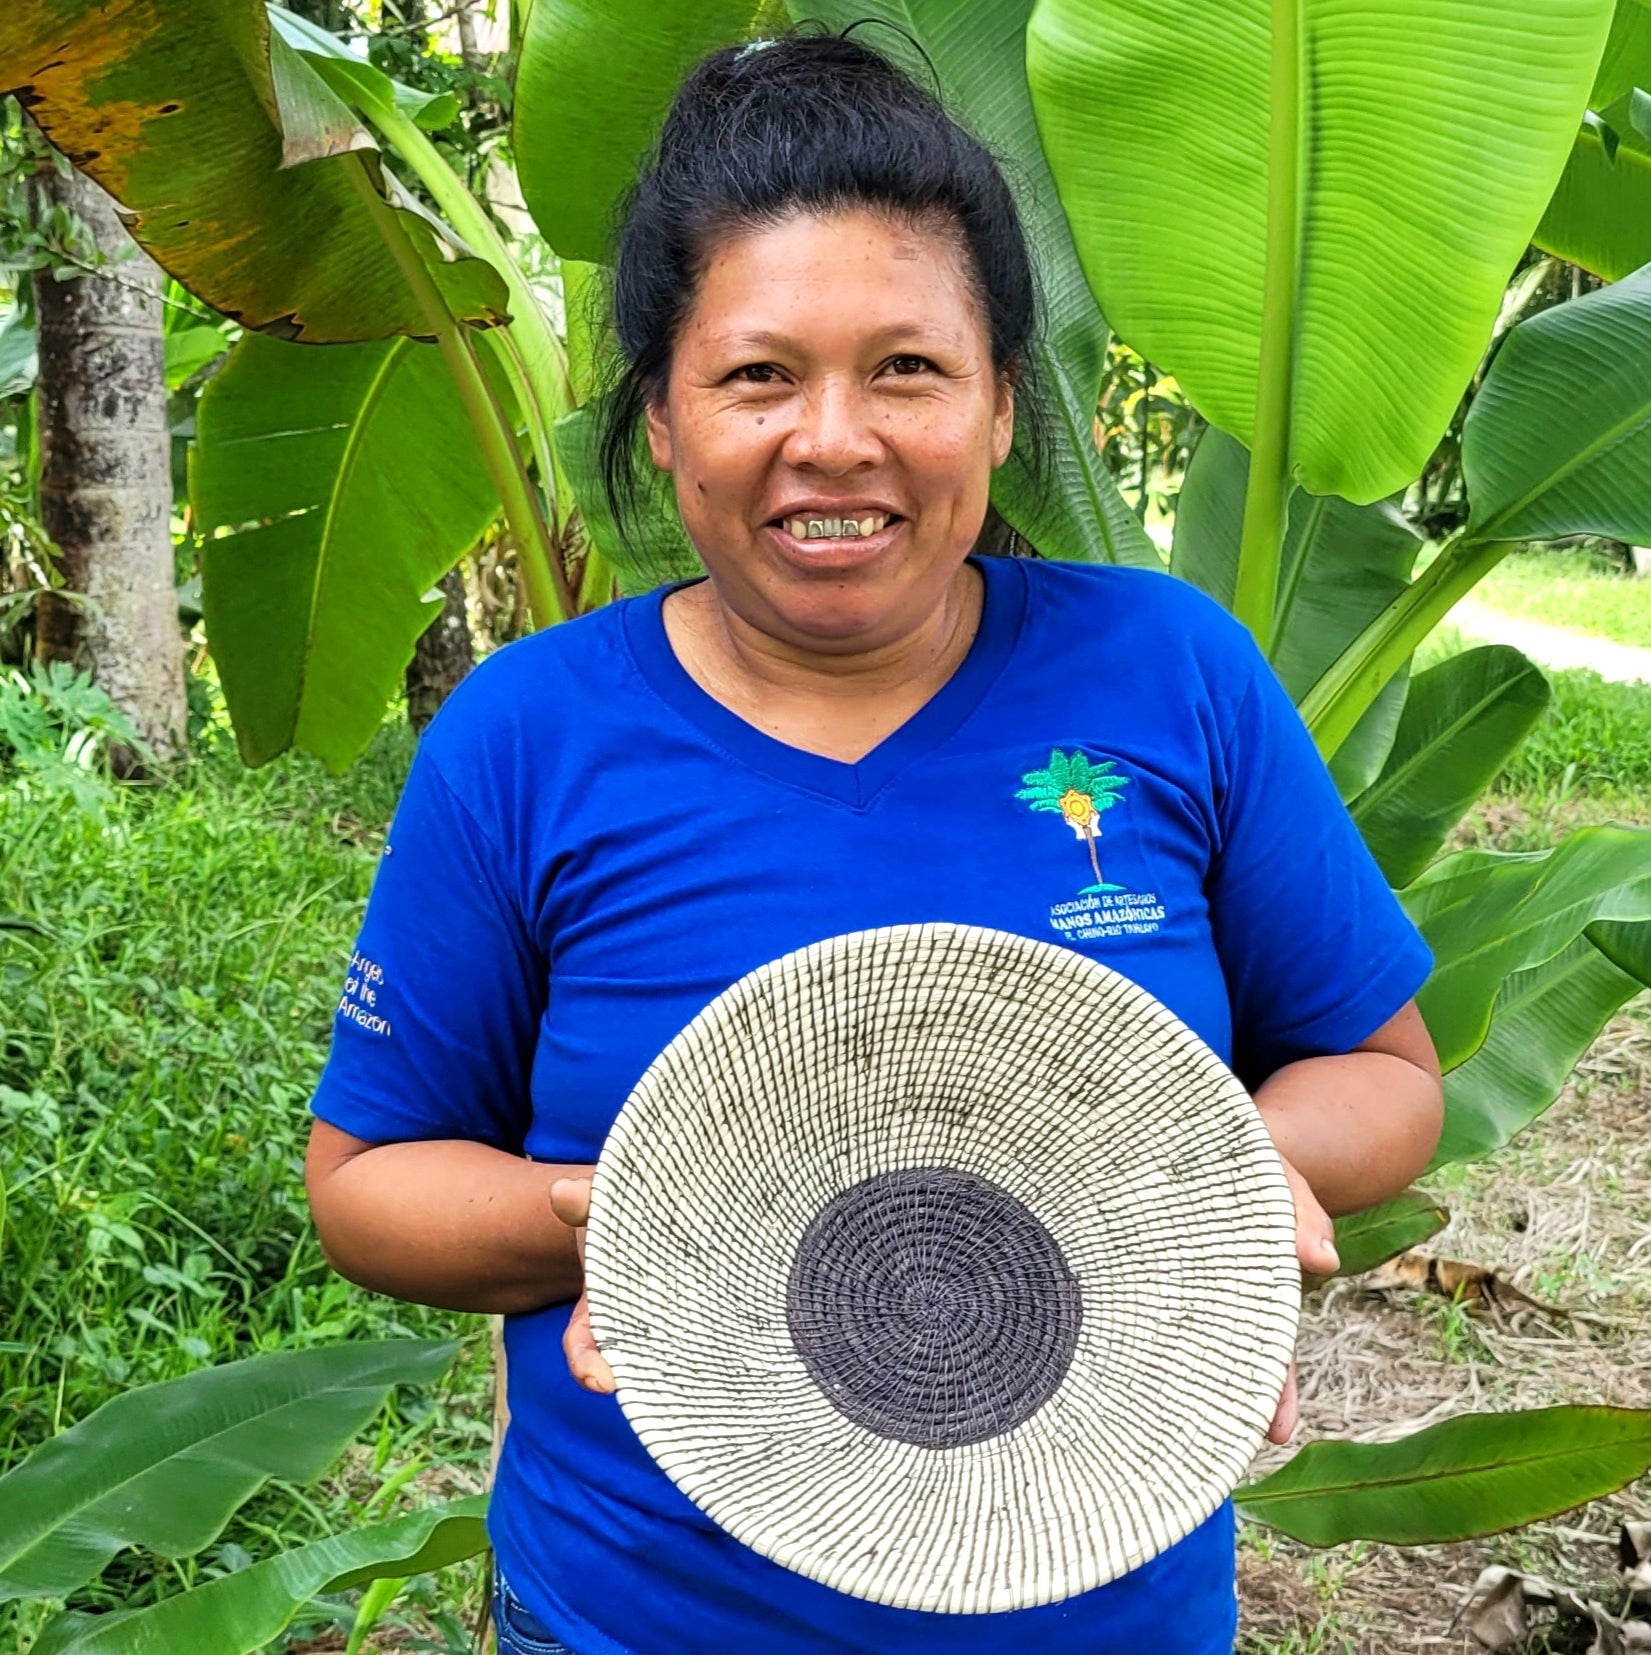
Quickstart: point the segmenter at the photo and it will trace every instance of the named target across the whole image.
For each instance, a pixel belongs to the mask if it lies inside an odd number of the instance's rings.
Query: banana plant
[[[297,743],[341,771],[378,726],[430,611],[424,597],[500,511],[473,429],[439,354],[406,337],[312,350],[253,333],[246,335],[200,399],[190,465],[195,526],[202,538],[203,612],[243,757],[258,764]]]
[[[1177,378],[1199,411],[1253,450],[1233,608],[1265,647],[1270,638],[1289,496],[1294,485],[1368,504],[1408,485],[1431,454],[1484,350],[1510,275],[1563,171],[1611,25],[1612,0],[1527,0],[1453,8],[1447,20],[1431,0],[1348,7],[1333,0],[1242,0],[1216,8],[1204,0],[1038,0],[1028,36],[1028,70],[1041,134],[1091,285],[1121,338]]]
[[[1494,47],[1506,10],[1465,8],[1446,42],[1437,9],[1418,3],[1357,10],[1300,0],[1209,7],[1039,0],[1029,32],[1029,78],[1045,147],[1094,290],[1125,341],[1173,374],[1213,425],[1185,480],[1172,567],[1234,608],[1293,691],[1373,850],[1435,951],[1436,968],[1420,999],[1447,1073],[1447,1127],[1435,1163],[1489,1151],[1541,1113],[1609,1014],[1644,982],[1651,906],[1651,833],[1589,829],[1540,857],[1469,852],[1434,860],[1452,824],[1511,754],[1546,704],[1546,684],[1517,651],[1474,650],[1403,683],[1414,648],[1514,542],[1596,531],[1642,540],[1651,526],[1651,369],[1639,275],[1514,330],[1494,362],[1472,414],[1464,464],[1473,515],[1421,576],[1381,546],[1381,500],[1409,483],[1431,452],[1489,341],[1508,278],[1569,164],[1613,16],[1609,3],[1529,4],[1522,46]],[[1319,1545],[1355,1536],[1434,1542],[1525,1523],[1640,1476],[1651,1462],[1646,1415],[1559,1410],[1456,1420],[1392,1445],[1315,1444],[1238,1498],[1249,1515]],[[1337,1228],[1351,1269],[1377,1262],[1437,1230],[1442,1210],[1416,1190]],[[1544,100],[1509,100],[1484,80],[1525,81],[1536,30],[1545,28]],[[1330,579],[1316,573],[1312,529],[1335,510],[1350,517],[1335,527]],[[1308,663],[1295,654],[1296,616],[1326,590]],[[1638,18],[1625,9],[1610,45],[1621,59]],[[1574,389],[1560,420],[1544,390],[1557,382]],[[1487,144],[1506,160],[1488,178],[1479,164]],[[1182,112],[1168,138],[1158,112]]]
[[[1537,245],[1608,280],[1618,280],[1651,260],[1651,123],[1644,112],[1651,106],[1651,4],[1646,0],[1620,0],[1590,96],[1588,116],[1577,134],[1570,159],[1534,237]]]
[[[69,1429],[47,1440],[0,1480],[0,1600],[64,1598],[96,1578],[119,1551],[136,1546],[173,1560],[195,1556],[214,1541],[235,1511],[272,1478],[300,1484],[316,1479],[375,1415],[396,1386],[429,1384],[449,1366],[458,1347],[439,1341],[386,1340],[261,1355],[121,1394]],[[151,1655],[182,1649],[194,1655],[240,1655],[277,1637],[314,1596],[444,1568],[486,1550],[485,1500],[463,1498],[368,1524],[280,1553],[141,1608],[99,1615],[65,1612],[46,1624],[30,1655]]]
[[[51,140],[127,209],[133,237],[190,291],[251,331],[300,342],[359,342],[402,336],[433,340],[472,428],[485,470],[519,549],[536,618],[547,625],[569,610],[541,494],[519,449],[515,421],[480,358],[483,329],[502,335],[494,346],[520,402],[529,401],[528,369],[543,369],[531,388],[546,403],[546,420],[564,410],[550,384],[556,360],[543,349],[549,331],[536,304],[526,307],[496,254],[498,239],[478,208],[459,232],[420,207],[386,166],[364,115],[395,136],[407,164],[434,167],[459,190],[417,123],[452,118],[452,100],[424,100],[365,65],[344,65],[290,23],[283,33],[255,0],[165,0],[111,14],[95,0],[50,5],[28,0],[0,12],[0,89],[17,94]]]
[[[1459,1415],[1394,1443],[1317,1442],[1306,1447],[1274,1474],[1239,1491],[1237,1503],[1246,1516],[1318,1547],[1359,1538],[1404,1545],[1440,1544],[1530,1523],[1616,1491],[1651,1468],[1651,1411],[1602,1407],[1556,1407],[1547,1409]]]
[[[1322,750],[1334,753],[1387,681],[1446,614],[1516,543],[1587,533],[1609,535],[1635,544],[1651,539],[1651,271],[1651,265],[1617,283],[1541,314],[1513,328],[1499,351],[1465,423],[1462,464],[1471,508],[1469,520],[1424,572],[1343,652],[1299,705]],[[1555,383],[1574,393],[1556,410],[1548,393]]]

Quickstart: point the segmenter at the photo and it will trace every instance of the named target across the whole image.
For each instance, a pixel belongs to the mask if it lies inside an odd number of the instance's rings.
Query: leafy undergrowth
[[[1554,1109],[1488,1162],[1445,1169],[1423,1183],[1451,1208],[1452,1222],[1427,1251],[1484,1265],[1549,1309],[1474,1310],[1427,1293],[1369,1292],[1354,1281],[1334,1284],[1308,1302],[1300,1356],[1305,1439],[1321,1435],[1385,1441],[1459,1412],[1575,1402],[1651,1408],[1651,1132],[1651,1003],[1644,999],[1607,1029]],[[1314,1552],[1256,1529],[1245,1532],[1240,1571],[1245,1630],[1238,1655],[1414,1655],[1441,1650],[1479,1651],[1454,1617],[1482,1567],[1498,1564],[1535,1573],[1615,1608],[1623,1602],[1616,1547],[1619,1522],[1651,1517],[1651,1478],[1610,1499],[1515,1533],[1461,1545],[1404,1549],[1361,1543]],[[1592,1633],[1570,1622],[1542,1629],[1527,1653],[1588,1649]]]
[[[220,740],[164,783],[116,788],[95,818],[74,808],[57,792],[0,785],[0,958],[0,1171],[10,1198],[0,1248],[0,1470],[122,1389],[258,1351],[359,1337],[466,1332],[467,1353],[438,1395],[408,1396],[385,1412],[380,1439],[319,1490],[270,1490],[248,1507],[206,1557],[180,1566],[128,1555],[79,1606],[130,1603],[322,1533],[407,1466],[470,1467],[477,1487],[488,1444],[487,1359],[481,1321],[398,1305],[350,1287],[328,1271],[310,1228],[301,1186],[308,1097],[325,1055],[332,1009],[379,849],[412,749],[406,724],[388,724],[364,761],[340,779],[299,758],[248,773]],[[0,1609],[0,1649],[23,1648],[30,1611]]]
[[[1303,1441],[1320,1435],[1382,1441],[1465,1411],[1574,1402],[1651,1405],[1651,998],[1647,995],[1609,1026],[1549,1113],[1495,1157],[1422,1180],[1454,1214],[1428,1252],[1484,1265],[1543,1304],[1582,1313],[1585,1319],[1481,1312],[1429,1295],[1366,1292],[1356,1283],[1336,1283],[1308,1303],[1302,1334]],[[1651,1516],[1651,1478],[1607,1501],[1513,1534],[1459,1546],[1405,1549],[1360,1543],[1316,1552],[1253,1528],[1245,1530],[1239,1567],[1244,1629],[1236,1655],[1398,1655],[1479,1650],[1454,1617],[1480,1570],[1492,1562],[1534,1572],[1612,1604],[1622,1596],[1615,1572],[1617,1523]],[[1593,674],[1555,673],[1555,707],[1511,768],[1461,824],[1453,844],[1539,851],[1578,826],[1613,820],[1651,826],[1651,688],[1604,684]],[[1569,1624],[1543,1629],[1526,1654],[1587,1650],[1592,1636]]]
[[[1596,551],[1535,549],[1512,553],[1472,592],[1475,603],[1505,615],[1604,638],[1626,645],[1651,648],[1651,579],[1632,577],[1620,564]]]

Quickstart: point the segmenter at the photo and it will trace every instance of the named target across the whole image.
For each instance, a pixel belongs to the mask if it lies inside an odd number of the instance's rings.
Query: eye
[[[925,357],[913,354],[904,354],[892,357],[887,365],[890,371],[898,376],[905,377],[926,372],[937,371],[934,363]]]
[[[756,362],[740,366],[727,376],[728,380],[737,383],[762,384],[772,384],[779,383],[781,378],[781,370],[776,364],[767,362]]]

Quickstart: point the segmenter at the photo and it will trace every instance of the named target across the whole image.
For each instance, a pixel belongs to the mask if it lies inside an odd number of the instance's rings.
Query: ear
[[[649,449],[653,462],[660,470],[669,472],[674,470],[674,454],[668,417],[663,398],[650,396],[645,404],[645,427]]]
[[[1014,431],[1015,384],[1012,375],[999,375],[992,425],[992,466],[994,470],[1005,464],[1011,449]]]

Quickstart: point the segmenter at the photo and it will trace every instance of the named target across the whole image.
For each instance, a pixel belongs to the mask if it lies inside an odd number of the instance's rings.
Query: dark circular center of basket
[[[1075,1350],[1081,1319],[1080,1291],[1054,1238],[1017,1198],[984,1178],[954,1168],[920,1168],[875,1175],[834,1198],[813,1220],[799,1244],[788,1281],[787,1316],[794,1347],[823,1392],[846,1417],[880,1436],[931,1448],[955,1448],[993,1438],[1028,1420],[1059,1388]]]

